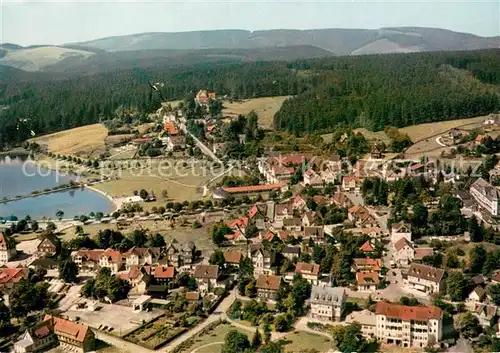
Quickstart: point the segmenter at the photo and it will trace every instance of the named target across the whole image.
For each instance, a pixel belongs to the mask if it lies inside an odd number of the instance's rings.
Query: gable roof
[[[53,325],[54,331],[57,335],[61,335],[69,337],[74,340],[80,343],[84,342],[86,337],[89,330],[88,326],[80,323],[76,323],[71,321],[56,317],[48,315],[46,315],[43,321],[49,321]]]
[[[195,267],[194,276],[196,278],[217,279],[219,274],[219,267],[216,265],[199,265]]]
[[[443,279],[445,272],[444,270],[421,264],[412,263],[409,268],[408,275],[438,283]]]
[[[14,268],[0,267],[0,285],[4,285],[10,283],[15,283],[19,282],[23,278],[24,278],[28,271],[26,268]]]
[[[358,249],[362,252],[374,252],[375,250],[374,248],[369,241],[367,241]]]
[[[310,299],[311,303],[318,304],[323,304],[330,305],[334,304],[338,305],[342,305],[343,300],[345,297],[345,289],[340,287],[312,286]]]
[[[324,237],[324,228],[321,226],[311,226],[307,227],[304,227],[304,229],[303,234],[304,238],[312,237],[316,237],[319,239],[325,238]]]
[[[226,263],[237,264],[239,264],[240,261],[243,256],[243,254],[239,251],[227,251],[223,253],[224,257]]]
[[[355,258],[354,260],[353,258],[354,264],[354,266],[360,268],[364,268],[368,267],[369,268],[373,271],[380,271],[382,266],[382,260],[380,259],[366,258]]]
[[[258,289],[262,289],[276,291],[278,290],[281,283],[281,278],[280,276],[270,275],[266,275],[260,274],[256,282],[256,288]]]
[[[392,224],[391,228],[392,232],[411,232],[411,226],[407,223],[403,221],[400,221],[402,222]]]
[[[394,246],[397,252],[401,251],[405,246],[412,248],[412,244],[404,237],[401,237],[394,245]]]
[[[311,264],[303,262],[298,262],[296,265],[295,272],[299,274],[304,274],[318,276],[319,272],[320,266],[316,264]]]
[[[380,281],[376,272],[357,272],[356,275],[356,280],[359,286],[360,285],[366,285],[371,284],[378,285]]]
[[[384,302],[377,302],[376,307],[376,315],[384,315],[391,318],[395,318],[400,319],[404,321],[414,320],[423,321],[427,321],[431,319],[438,319],[442,318],[443,312],[439,307],[433,306],[407,306],[392,304]]]
[[[477,293],[476,294],[480,300],[483,298],[486,293],[484,289],[480,286],[477,286],[472,290],[470,294],[475,293]]]
[[[167,279],[169,279],[174,278],[175,274],[175,268],[173,267],[167,267],[159,266],[155,268],[153,276],[156,278]]]

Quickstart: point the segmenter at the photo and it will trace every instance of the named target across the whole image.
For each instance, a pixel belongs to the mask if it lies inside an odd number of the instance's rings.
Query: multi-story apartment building
[[[318,282],[320,274],[320,266],[316,264],[311,264],[303,262],[297,262],[294,274],[298,274],[300,275],[310,283],[310,284],[315,286],[318,285]]]
[[[196,249],[194,242],[188,242],[184,244],[180,244],[176,239],[172,239],[172,240],[167,246],[165,250],[165,256],[169,264],[175,267],[181,267],[179,266],[189,265],[193,263],[195,259]]]
[[[110,269],[112,273],[116,273],[121,269],[123,264],[121,252],[111,249],[105,249],[107,250],[99,249],[92,250],[84,249],[80,249],[82,250],[74,251],[71,255],[72,259],[81,271],[95,271],[101,268],[106,267]]]
[[[7,263],[10,259],[16,255],[16,249],[14,244],[13,246],[13,242],[9,242],[6,235],[4,235],[1,231],[0,233],[0,266],[1,266]]]
[[[500,200],[500,193],[498,189],[497,189],[485,180],[479,177],[470,187],[470,193],[479,205],[493,216],[498,216]]]
[[[404,347],[416,347],[421,348],[434,345],[442,339],[442,323],[443,313],[440,308],[433,306],[407,306],[391,304],[383,302],[378,302],[376,306],[376,336],[378,340],[388,344],[395,344]]]
[[[143,266],[147,264],[152,265],[157,264],[160,258],[162,253],[161,248],[157,247],[153,248],[142,248],[134,246],[122,255],[125,261],[126,270],[131,268],[129,267],[136,266]]]
[[[310,299],[311,311],[311,318],[333,321],[340,321],[344,313],[345,303],[347,297],[344,288],[336,288],[320,286],[312,286]]]
[[[412,263],[406,275],[406,279],[404,276],[404,286],[410,289],[414,289],[423,292],[427,294],[437,293],[441,292],[443,288],[445,271],[444,270],[421,264]]]

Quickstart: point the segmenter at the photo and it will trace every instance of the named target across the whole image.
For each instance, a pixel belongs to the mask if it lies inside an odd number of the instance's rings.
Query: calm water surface
[[[55,213],[59,210],[63,210],[65,218],[72,218],[76,215],[87,214],[91,212],[100,212],[107,213],[113,210],[113,203],[104,196],[91,190],[83,188],[78,188],[11,202],[0,204],[0,218],[13,215],[23,219],[28,214],[34,219],[45,217],[56,218]],[[26,163],[19,159],[5,158],[0,160],[0,200],[5,197],[12,197],[20,195],[27,195],[36,190],[41,190],[63,184],[67,184],[71,180],[77,178],[58,174],[56,172],[42,169],[32,164]]]

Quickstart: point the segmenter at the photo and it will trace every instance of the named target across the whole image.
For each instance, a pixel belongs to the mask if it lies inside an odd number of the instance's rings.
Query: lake
[[[64,211],[64,218],[72,218],[76,215],[88,214],[92,212],[110,213],[113,209],[113,203],[107,198],[99,193],[86,188],[78,188],[53,193],[0,204],[0,218],[13,215],[23,219],[28,214],[34,219],[45,217],[56,218],[55,213],[59,210]],[[11,159],[7,157],[0,160],[0,200],[5,197],[12,197],[20,195],[27,195],[36,190],[41,190],[63,184],[67,184],[71,180],[76,180],[76,176],[59,175],[55,172],[45,169],[41,169],[37,166],[17,158]]]

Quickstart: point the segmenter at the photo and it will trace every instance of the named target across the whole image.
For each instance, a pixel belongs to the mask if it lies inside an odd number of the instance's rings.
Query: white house
[[[427,294],[438,293],[442,291],[444,283],[444,278],[445,272],[444,270],[421,264],[412,263],[408,271],[406,279],[404,279],[404,286],[409,289],[417,290]]]
[[[400,266],[408,266],[413,260],[415,255],[415,251],[411,243],[405,237],[401,237],[394,245],[395,252],[394,253],[394,259],[396,263]]]
[[[312,286],[310,299],[311,311],[311,318],[330,321],[340,321],[344,313],[345,303],[347,296],[344,288],[337,288],[318,286]]]
[[[392,224],[391,229],[391,242],[394,244],[400,239],[403,237],[407,239],[411,244],[412,240],[411,226],[403,221],[400,221],[402,222]]]

